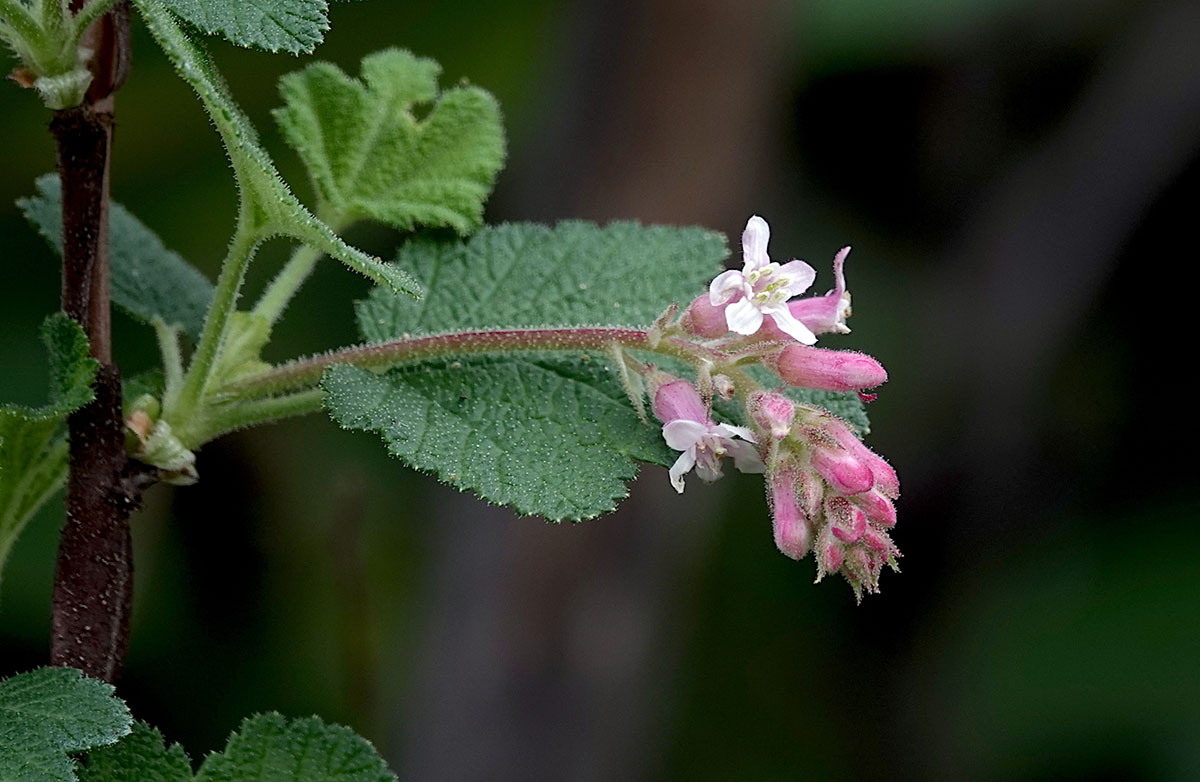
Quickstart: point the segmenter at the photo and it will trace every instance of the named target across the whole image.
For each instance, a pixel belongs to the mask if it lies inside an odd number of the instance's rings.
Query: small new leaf
[[[259,714],[245,720],[238,731],[231,736],[224,751],[207,757],[196,775],[197,782],[395,782],[396,778],[369,742],[346,727],[328,724],[315,717],[288,721],[279,714]]]
[[[16,537],[36,511],[62,484],[67,468],[67,450],[64,430],[67,416],[90,402],[94,395],[90,387],[99,363],[90,357],[88,342],[81,327],[61,312],[49,317],[43,325],[42,336],[49,352],[51,379],[48,404],[38,408],[9,405],[0,406],[0,569]]]
[[[219,34],[235,45],[274,52],[283,51],[294,54],[311,52],[323,39],[323,35],[329,27],[326,0],[162,0],[170,9],[182,18],[207,34]]]
[[[88,753],[87,763],[78,770],[80,782],[190,782],[194,779],[190,762],[184,750],[177,744],[167,746],[160,732],[141,722],[134,722],[132,733],[113,745],[99,748]]]
[[[412,362],[379,375],[354,367],[334,367],[324,376],[328,410],[344,428],[378,431],[392,453],[410,465],[490,501],[553,520],[589,518],[611,510],[628,493],[625,483],[637,474],[635,460],[669,466],[673,458],[657,428],[640,421],[605,350],[594,353],[500,354]],[[604,227],[569,221],[554,227],[520,224],[485,228],[465,242],[452,244],[417,241],[403,247],[397,262],[427,284],[427,296],[417,307],[376,290],[358,309],[360,328],[366,339],[378,343],[406,335],[498,328],[598,325],[647,326],[670,301],[690,301],[719,268],[727,250],[722,236],[699,229],[617,223]]]
[[[420,288],[412,278],[399,269],[345,244],[330,227],[313,216],[296,198],[282,179],[270,157],[260,144],[256,131],[233,99],[207,52],[186,34],[165,0],[134,0],[153,35],[172,61],[180,76],[194,89],[221,136],[235,174],[241,201],[241,217],[253,228],[256,239],[263,240],[277,236],[285,236],[311,246],[395,292],[419,298]]]
[[[0,681],[0,779],[24,782],[76,782],[75,764],[68,755],[113,743],[130,732],[131,717],[124,703],[113,695],[113,686],[84,676],[80,671],[69,668],[42,668]]]
[[[113,302],[141,321],[149,323],[157,316],[168,325],[180,328],[194,338],[198,338],[213,294],[213,285],[202,273],[177,254],[165,247],[157,235],[119,204],[113,202],[110,206],[110,259]],[[26,217],[61,256],[62,249],[61,210],[61,182],[56,174],[47,174],[36,180],[37,195],[18,200],[18,205]]]
[[[317,212],[337,226],[368,218],[408,231],[419,225],[453,228],[463,235],[481,225],[483,204],[504,161],[505,143],[498,104],[489,93],[477,87],[457,87],[438,94],[437,81],[440,65],[402,50],[390,49],[368,55],[362,62],[362,80],[352,78],[330,63],[317,63],[281,79],[280,88],[286,106],[274,112],[284,136],[303,158],[321,202]],[[434,103],[421,121],[413,115],[413,105]]]

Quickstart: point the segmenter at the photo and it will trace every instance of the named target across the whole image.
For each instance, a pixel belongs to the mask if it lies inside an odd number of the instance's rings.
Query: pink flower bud
[[[892,501],[880,493],[877,489],[853,496],[853,501],[863,510],[870,521],[884,528],[893,528],[896,523],[896,510]]]
[[[885,558],[891,556],[899,556],[898,549],[888,536],[884,533],[872,529],[868,529],[863,538],[863,543],[869,548],[878,553],[882,554]]]
[[[900,480],[896,475],[896,471],[879,455],[866,446],[850,430],[844,427],[829,428],[838,444],[847,450],[857,459],[868,466],[875,477],[875,487],[883,496],[894,500],[900,496]]]
[[[710,301],[709,294],[705,293],[694,300],[682,316],[680,322],[681,327],[687,332],[702,338],[714,338],[723,336],[729,332],[725,311],[727,304],[713,305]]]
[[[854,495],[870,490],[874,481],[873,476],[868,466],[857,459],[843,448],[818,447],[813,448],[811,459],[812,467],[839,493],[845,495]]]
[[[881,364],[872,357],[853,351],[835,351],[794,344],[783,349],[774,362],[776,370],[789,385],[836,391],[850,391],[874,387],[886,382],[888,376]]]
[[[818,580],[831,573],[837,572],[842,566],[844,559],[844,555],[842,547],[829,531],[828,526],[820,535],[815,556],[818,564]]]
[[[769,493],[768,499],[772,509],[774,540],[779,550],[788,557],[798,560],[804,557],[808,550],[809,542],[808,520],[797,502],[797,488],[794,471],[785,470],[771,476],[768,481]]]
[[[694,386],[688,380],[676,379],[659,384],[653,391],[652,409],[656,417],[665,423],[680,420],[687,420],[706,423],[709,419],[707,410]],[[650,383],[654,386],[653,376]],[[665,373],[658,373],[668,377]]]
[[[867,519],[861,510],[853,506],[844,497],[832,497],[825,500],[826,514],[829,521],[832,533],[836,538],[844,543],[852,543],[861,539],[867,530]]]
[[[781,394],[770,392],[754,392],[749,397],[747,404],[747,411],[754,422],[774,439],[784,439],[790,431],[792,422],[795,412],[795,405],[791,400]]]

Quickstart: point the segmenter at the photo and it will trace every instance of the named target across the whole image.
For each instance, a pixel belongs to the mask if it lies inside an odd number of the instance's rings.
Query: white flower
[[[725,309],[726,322],[731,331],[744,335],[751,335],[757,332],[763,323],[764,316],[769,315],[781,331],[804,344],[814,345],[817,337],[792,314],[786,301],[806,291],[816,277],[814,269],[803,261],[795,260],[781,266],[771,261],[768,255],[769,227],[764,219],[756,215],[750,218],[742,237],[744,264],[742,271],[730,270],[717,276],[710,285],[709,300],[714,307],[731,302]]]
[[[672,486],[681,494],[684,489],[683,475],[695,467],[697,475],[706,482],[713,482],[722,476],[721,457],[728,455],[733,458],[737,469],[745,473],[765,473],[765,466],[754,445],[754,434],[749,428],[681,418],[669,422],[663,426],[663,435],[668,447],[683,452],[670,469],[669,473]]]

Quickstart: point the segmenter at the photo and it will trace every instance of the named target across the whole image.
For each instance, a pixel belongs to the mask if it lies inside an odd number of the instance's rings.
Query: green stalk
[[[188,450],[193,450],[210,441],[230,432],[316,412],[322,409],[325,393],[323,389],[316,387],[290,394],[208,406],[200,417],[186,421],[174,434]]]
[[[210,308],[206,316],[204,328],[193,358],[176,397],[168,397],[164,404],[164,416],[180,423],[195,413],[205,392],[225,341],[231,317],[234,313],[239,292],[248,266],[260,241],[257,232],[252,226],[251,218],[244,207],[239,215],[237,228],[222,266]]]
[[[397,340],[378,344],[357,346],[292,361],[257,375],[241,379],[221,389],[221,393],[242,396],[258,396],[317,386],[326,368],[336,365],[350,365],[379,371],[401,363],[435,358],[515,351],[580,350],[609,350],[612,345],[655,352],[684,360],[694,365],[706,360],[723,369],[727,362],[725,357],[717,351],[677,338],[664,339],[652,348],[644,330],[610,327],[579,327],[551,329],[520,329],[459,332]]]
[[[25,47],[35,50],[41,56],[45,47],[45,35],[43,30],[29,10],[18,0],[0,0],[0,20],[18,35]]]
[[[264,318],[268,324],[273,325],[278,321],[297,292],[311,274],[314,266],[325,253],[309,245],[300,245],[264,292],[252,311],[254,315]],[[342,230],[341,226],[330,222],[330,226],[335,233]]]
[[[161,318],[155,317],[153,323],[157,338],[163,363],[165,379],[164,397],[169,398],[178,393],[183,381],[183,372],[181,355],[179,350],[178,333],[177,329],[167,326]]]

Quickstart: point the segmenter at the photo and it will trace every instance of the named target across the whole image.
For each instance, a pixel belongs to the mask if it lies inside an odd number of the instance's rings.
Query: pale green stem
[[[40,7],[41,28],[49,35],[59,39],[61,31],[66,27],[66,20],[69,14],[65,0],[42,0]]]
[[[490,330],[433,335],[347,348],[329,353],[296,360],[251,377],[244,378],[220,389],[220,393],[243,396],[273,394],[282,391],[315,386],[320,380],[325,370],[334,365],[349,365],[372,369],[385,369],[399,363],[443,357],[449,358],[478,354],[520,351],[579,350],[609,350],[612,345],[655,352],[685,360],[694,365],[704,360],[724,368],[725,360],[722,354],[681,339],[663,339],[652,349],[644,330],[623,328],[580,327],[575,328]]]
[[[259,241],[259,237],[244,206],[238,218],[237,228],[222,267],[200,340],[176,398],[168,400],[163,416],[179,421],[185,420],[195,412],[205,392],[213,370],[218,362],[245,273]]]
[[[74,38],[76,44],[88,27],[111,9],[120,0],[91,0],[76,13],[73,19],[75,25]],[[46,0],[50,4],[56,0]]]
[[[45,47],[45,36],[41,27],[25,5],[16,0],[0,0],[0,19],[20,37],[26,46],[39,50]]]
[[[200,420],[189,421],[175,433],[184,447],[193,450],[222,435],[234,431],[316,412],[322,409],[325,393],[320,387],[285,395],[208,406]]]
[[[164,369],[165,381],[164,398],[171,398],[178,393],[183,381],[183,374],[182,361],[179,346],[177,329],[166,325],[162,318],[154,317],[153,324],[158,341]]]
[[[312,272],[315,265],[324,253],[308,245],[300,245],[264,292],[253,310],[253,314],[264,318],[268,324],[274,325],[282,315],[289,303]],[[337,225],[330,225],[336,233],[341,230]]]

